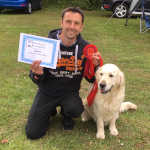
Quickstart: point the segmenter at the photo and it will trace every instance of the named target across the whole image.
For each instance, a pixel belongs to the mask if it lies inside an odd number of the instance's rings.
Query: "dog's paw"
[[[88,119],[84,111],[81,116],[82,123],[83,122],[89,121],[88,120]]]
[[[128,101],[129,102],[125,102],[121,103],[120,111],[121,113],[129,110],[137,110],[137,105],[134,104]]]
[[[86,122],[88,119],[85,117],[81,117],[82,122]]]
[[[117,129],[111,129],[110,134],[114,136],[117,136],[119,134]]]
[[[96,136],[97,139],[105,139],[105,134],[99,133],[97,133]]]
[[[133,104],[130,109],[137,110],[137,105]]]
[[[81,118],[82,122],[88,121],[90,117],[86,111],[85,111],[81,114]]]

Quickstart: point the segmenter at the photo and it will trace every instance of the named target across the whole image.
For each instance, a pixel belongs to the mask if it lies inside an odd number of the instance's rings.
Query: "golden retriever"
[[[93,118],[97,125],[97,130],[96,137],[101,139],[105,139],[104,126],[105,125],[109,125],[110,134],[116,136],[118,135],[118,131],[115,124],[119,116],[119,113],[122,112],[129,110],[127,109],[132,109],[136,110],[137,106],[134,104],[130,102],[122,102],[124,101],[125,93],[125,80],[123,72],[115,65],[113,64],[105,64],[97,70],[95,75],[98,86],[98,90],[95,97],[92,105],[90,107],[87,103],[87,99],[84,99],[83,102],[85,109],[81,116],[82,117],[82,121],[86,121],[90,119],[91,118]]]

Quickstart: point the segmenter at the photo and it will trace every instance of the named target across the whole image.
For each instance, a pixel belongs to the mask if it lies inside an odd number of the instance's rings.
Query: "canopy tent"
[[[128,23],[128,18],[132,16],[133,13],[134,15],[134,11],[138,9],[139,11],[139,13],[137,13],[141,15],[140,20],[140,32],[145,32],[145,28],[143,28],[143,24],[145,23],[145,15],[149,15],[150,17],[150,0],[132,0],[128,13],[126,19],[126,24],[125,22],[126,27]]]

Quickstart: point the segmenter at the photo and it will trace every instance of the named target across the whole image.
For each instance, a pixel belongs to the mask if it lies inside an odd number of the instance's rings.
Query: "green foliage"
[[[83,9],[91,10],[100,9],[101,7],[101,0],[70,0],[72,1],[64,0],[57,0],[58,5],[62,7],[70,6],[79,7]]]

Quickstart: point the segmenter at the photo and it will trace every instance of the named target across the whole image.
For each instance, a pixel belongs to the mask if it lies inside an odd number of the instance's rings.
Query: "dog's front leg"
[[[101,139],[105,139],[104,127],[104,123],[102,119],[99,119],[96,121],[97,125],[97,132],[96,137]]]
[[[116,136],[118,135],[118,131],[116,127],[116,123],[115,125],[117,118],[118,117],[114,117],[110,122],[109,128],[110,132],[111,135]]]

